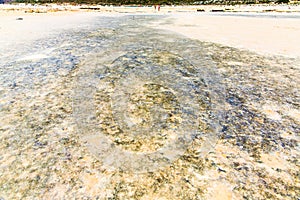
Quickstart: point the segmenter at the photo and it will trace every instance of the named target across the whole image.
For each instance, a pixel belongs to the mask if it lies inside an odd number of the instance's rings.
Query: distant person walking
[[[160,11],[160,5],[154,5],[154,10],[156,11]]]

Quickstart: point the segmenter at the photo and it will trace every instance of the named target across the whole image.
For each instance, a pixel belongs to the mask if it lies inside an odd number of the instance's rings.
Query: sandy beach
[[[17,199],[203,199],[211,200],[270,199],[297,199],[300,194],[299,172],[300,88],[300,23],[299,6],[272,5],[240,6],[212,6],[162,7],[159,13],[152,7],[122,7],[96,6],[92,7],[60,6],[1,5],[0,12],[0,200]],[[223,9],[229,12],[213,13],[212,9]],[[206,12],[197,12],[200,8]]]
[[[43,36],[47,36],[60,30],[76,26],[84,26],[84,23],[96,16],[103,16],[107,15],[116,16],[121,16],[127,14],[153,14],[162,15],[164,19],[156,23],[150,23],[151,27],[172,31],[197,40],[211,42],[233,47],[249,50],[268,55],[280,55],[292,57],[296,57],[300,56],[299,38],[300,32],[300,6],[295,6],[291,8],[286,6],[226,6],[182,7],[163,7],[161,12],[154,11],[152,7],[138,7],[134,8],[122,7],[99,7],[100,12],[84,12],[78,7],[73,6],[31,7],[20,8],[12,6],[7,6],[0,9],[1,22],[0,42],[2,47],[9,46],[16,43],[37,39]],[[209,13],[214,9],[228,10],[235,12],[217,13]],[[206,11],[205,13],[196,13],[197,9],[202,9]],[[263,12],[268,9],[271,10],[276,10],[279,12]],[[44,11],[48,13],[35,13],[32,11]],[[17,18],[25,19],[18,22]],[[34,13],[24,13],[29,11]],[[81,6],[84,8],[89,6]]]

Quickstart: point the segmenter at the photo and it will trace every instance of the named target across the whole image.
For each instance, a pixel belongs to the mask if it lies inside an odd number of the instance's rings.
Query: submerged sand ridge
[[[186,13],[184,14],[174,14],[169,16],[166,21],[153,24],[153,27],[164,29],[176,32],[185,36],[203,41],[218,43],[224,45],[253,51],[268,55],[278,55],[294,57],[300,57],[299,39],[300,31],[300,22],[299,17],[289,14],[274,14],[240,13],[208,14]]]
[[[298,173],[299,169],[299,59],[275,56],[268,57],[244,50],[191,39],[168,31],[157,30],[148,26],[149,22],[167,22],[160,16],[136,15],[134,16],[93,18],[86,26],[63,30],[57,35],[48,36],[34,42],[28,42],[27,49],[16,47],[10,59],[1,60],[0,81],[1,100],[0,105],[0,160],[0,197],[4,199],[20,198],[25,199],[85,198],[114,199],[219,199],[296,199],[299,195]],[[164,164],[154,169],[138,171],[136,167],[145,167],[142,162],[124,167],[115,165],[115,151],[110,155],[97,150],[90,141],[83,137],[100,132],[109,138],[113,146],[136,153],[156,151],[171,140],[172,133],[163,131],[167,128],[176,129],[184,124],[180,124],[181,118],[192,121],[199,119],[198,134],[194,134],[175,159],[163,160]],[[154,122],[158,119],[161,123],[156,128],[153,135],[138,135],[142,139],[134,140],[134,132],[123,134],[132,127],[152,128],[149,122]],[[188,102],[175,91],[177,87],[194,95],[185,97],[198,106],[193,112],[189,112]],[[212,130],[218,137],[210,142]],[[153,66],[154,72],[147,71],[147,66]],[[220,128],[208,127],[215,122]],[[193,70],[204,72],[196,76]],[[216,115],[214,111],[221,111],[222,115]],[[152,82],[158,74],[162,77]],[[119,123],[119,127],[113,125],[112,121]],[[164,80],[164,71],[173,73],[166,74]],[[148,145],[142,142],[148,139]],[[212,87],[217,82],[219,87]],[[202,148],[206,144],[210,148]]]
[[[25,53],[32,55],[34,48],[31,52],[28,49],[31,43],[37,40],[57,35],[65,30],[69,30],[73,27],[88,28],[87,22],[93,19],[97,14],[95,13],[75,13],[65,12],[50,14],[30,14],[22,12],[8,13],[4,12],[0,12],[0,43],[1,47],[0,51],[0,55],[4,57],[11,57],[15,53],[19,53],[23,50],[27,50]],[[22,59],[19,55],[19,57],[15,59]],[[46,51],[50,51],[48,47]]]

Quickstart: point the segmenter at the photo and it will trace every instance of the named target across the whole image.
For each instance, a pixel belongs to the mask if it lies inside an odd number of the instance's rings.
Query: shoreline
[[[235,13],[239,12],[248,13],[300,13],[300,4],[284,4],[280,5],[270,4],[236,5],[199,5],[177,6],[161,6],[159,12],[153,8],[154,6],[116,6],[108,5],[104,6],[100,5],[76,5],[62,4],[64,5],[52,4],[39,5],[29,4],[0,4],[0,12],[4,11],[7,12],[14,12],[18,11],[28,13],[51,13],[67,11],[70,12],[95,12],[132,13],[170,13],[193,12],[218,13]]]
[[[300,33],[300,13],[264,12],[265,13],[250,12],[223,12],[219,13],[213,12],[194,12],[196,7],[191,6],[187,7],[173,7],[169,10],[163,7],[161,12],[154,12],[151,7],[103,7],[112,11],[103,11],[102,7],[99,11],[82,10],[78,7],[52,5],[46,8],[51,11],[40,13],[26,11],[31,7],[26,6],[0,5],[0,43],[3,48],[8,48],[12,45],[19,44],[29,41],[33,41],[47,36],[53,33],[57,33],[61,30],[65,30],[79,26],[84,26],[85,22],[89,22],[97,17],[106,16],[119,16],[135,14],[136,15],[161,15],[162,19],[155,22],[150,22],[149,26],[153,28],[168,30],[187,37],[201,41],[215,43],[240,49],[253,51],[260,54],[277,56],[277,55],[295,58],[300,57],[299,37]],[[14,7],[15,9],[4,10],[4,7]],[[186,8],[194,11],[183,12]],[[54,6],[61,9],[53,11]],[[34,7],[41,10],[40,6]]]

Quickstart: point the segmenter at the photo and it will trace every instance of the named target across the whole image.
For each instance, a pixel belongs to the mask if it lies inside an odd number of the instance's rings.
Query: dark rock
[[[224,12],[224,10],[222,9],[215,9],[211,10],[211,12]]]

